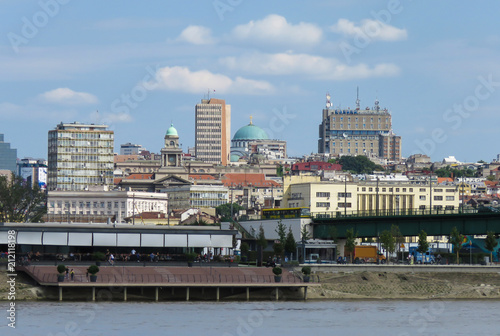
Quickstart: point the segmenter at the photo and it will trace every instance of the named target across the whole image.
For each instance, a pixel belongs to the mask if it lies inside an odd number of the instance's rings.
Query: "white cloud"
[[[274,87],[269,83],[265,81],[254,80],[237,77],[234,80],[227,76],[220,74],[214,74],[207,70],[193,71],[186,67],[174,66],[176,67],[165,67],[158,70],[156,76],[158,83],[158,88],[171,91],[177,91],[193,93],[198,93],[205,92],[207,88],[214,89],[219,93],[261,94],[268,94],[274,92]]]
[[[178,40],[187,42],[193,44],[198,45],[202,45],[213,44],[215,41],[209,28],[201,26],[190,25],[182,31],[179,36]]]
[[[394,41],[405,40],[407,37],[407,33],[406,29],[401,29],[387,24],[378,20],[366,19],[361,21],[360,25],[357,25],[353,22],[346,19],[339,19],[336,24],[329,28],[334,32],[349,36],[356,37],[362,36],[367,37],[373,40],[388,41]]]
[[[243,42],[252,42],[279,45],[310,46],[315,45],[321,41],[322,37],[322,30],[314,24],[302,22],[298,24],[294,25],[288,22],[285,17],[273,14],[261,20],[251,21],[249,23],[237,26],[231,32],[230,37]]]
[[[398,75],[400,71],[396,65],[392,64],[379,64],[372,67],[365,64],[360,64],[353,66],[346,65],[334,58],[326,58],[319,56],[304,54],[291,54],[287,53],[269,54],[256,53],[248,55],[248,54],[238,58],[234,57],[229,57],[219,60],[222,64],[233,70],[241,70],[252,73],[274,75],[303,75],[310,78],[326,80],[346,80],[376,77],[385,77]]]
[[[72,90],[68,88],[60,88],[42,93],[39,97],[46,102],[51,103],[66,105],[71,105],[94,104],[98,102],[98,98],[91,94],[83,92],[77,92]]]
[[[90,117],[93,122],[106,124],[110,125],[118,123],[129,123],[133,121],[133,120],[132,116],[128,113],[112,113],[106,112],[102,113],[97,111],[93,111],[90,116]]]

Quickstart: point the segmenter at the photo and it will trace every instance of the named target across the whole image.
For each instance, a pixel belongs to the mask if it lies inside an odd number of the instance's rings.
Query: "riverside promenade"
[[[155,291],[151,295],[155,301],[159,301],[160,296],[165,299],[179,297],[179,291],[183,292],[186,302],[191,299],[191,291],[196,290],[197,297],[206,300],[218,300],[237,294],[243,294],[247,301],[251,299],[251,292],[265,289],[273,291],[275,301],[280,299],[280,289],[290,289],[303,290],[303,299],[307,300],[307,287],[320,285],[316,282],[305,283],[299,275],[284,269],[280,282],[276,282],[271,268],[255,267],[199,267],[126,265],[128,266],[101,266],[95,282],[91,282],[87,272],[88,265],[66,265],[75,272],[72,280],[70,276],[62,282],[57,281],[57,272],[55,266],[41,265],[32,265],[30,266],[17,266],[16,270],[27,274],[41,286],[58,288],[58,297],[61,302],[64,298],[63,288],[68,294],[75,290],[91,290],[90,296],[92,301],[96,301],[96,288],[104,288],[108,287],[119,288],[124,301],[128,301],[128,289],[139,289],[142,295],[146,289]]]

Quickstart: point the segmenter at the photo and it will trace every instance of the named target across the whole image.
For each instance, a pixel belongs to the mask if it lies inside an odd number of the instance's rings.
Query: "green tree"
[[[397,251],[400,251],[400,246],[405,243],[405,238],[402,234],[400,230],[399,226],[393,224],[391,227],[391,232],[392,234],[395,239],[396,247]],[[400,258],[403,259],[403,256]]]
[[[419,235],[417,251],[418,252],[423,254],[427,252],[429,248],[429,244],[427,240],[427,235],[425,231],[423,230],[420,231]]]
[[[495,176],[494,175],[490,175],[486,177],[487,181],[494,181],[495,180]]]
[[[244,242],[242,242],[240,246],[240,248],[242,256],[248,257],[249,250],[249,246],[248,243]]]
[[[282,243],[274,243],[273,246],[274,254],[277,256],[282,256],[282,255],[284,251],[284,247]]]
[[[311,238],[308,230],[306,226],[305,225],[302,227],[301,234],[301,239],[303,242],[309,240]]]
[[[456,227],[453,227],[449,237],[449,242],[453,247],[456,253],[456,261],[458,265],[459,263],[459,252],[461,248],[463,243],[464,237],[462,234],[460,234]]]
[[[489,252],[490,250],[490,262],[494,261],[492,255],[495,248],[498,244],[498,242],[493,231],[488,231],[487,234],[487,236],[485,240],[485,247]]]
[[[216,214],[220,216],[223,221],[229,221],[231,218],[231,203],[225,203],[227,204],[223,204],[216,207]],[[237,211],[244,209],[242,206],[236,203],[233,203],[232,212],[233,215],[237,213],[239,212]]]
[[[382,246],[386,251],[386,258],[387,262],[390,260],[389,255],[393,253],[394,253],[396,245],[396,240],[391,231],[389,230],[385,230],[381,233],[380,237],[380,241]]]
[[[26,182],[22,177],[13,174],[9,177],[5,176],[0,176],[0,222],[41,222],[43,216],[46,212],[46,194],[37,186],[33,187],[30,183]]]
[[[278,224],[275,230],[276,233],[278,234],[279,240],[282,244],[284,244],[286,240],[286,228],[281,219],[278,222]]]
[[[262,265],[263,259],[263,250],[267,247],[268,243],[265,236],[264,230],[262,224],[261,224],[259,228],[259,232],[258,232],[256,244],[260,247],[260,265]]]
[[[285,251],[289,256],[296,251],[297,248],[296,241],[293,234],[291,227],[290,225],[289,228],[286,238],[285,245]]]
[[[355,156],[351,156],[345,155],[347,156],[342,156],[339,160],[340,165],[341,163],[343,171],[350,171],[357,174],[368,174],[373,173],[374,170],[378,170],[382,171],[385,170],[381,166],[376,164],[363,155]]]
[[[350,261],[352,264],[353,258],[352,260],[354,250],[355,248],[355,241],[357,237],[357,233],[354,233],[354,229],[352,228],[347,230],[346,231],[346,239],[345,248],[346,252],[350,254]]]
[[[276,175],[279,177],[283,177],[283,167],[282,165],[278,165],[276,168]]]

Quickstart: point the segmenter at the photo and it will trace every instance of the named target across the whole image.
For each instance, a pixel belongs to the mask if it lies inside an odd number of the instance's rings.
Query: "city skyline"
[[[333,107],[353,108],[356,103],[356,86],[360,89],[361,107],[373,106],[376,99],[393,114],[393,130],[403,138],[402,157],[420,153],[429,155],[434,162],[453,154],[461,161],[493,160],[499,151],[494,147],[499,116],[496,110],[500,104],[500,66],[497,61],[500,51],[500,35],[490,28],[500,4],[490,3],[486,6],[446,1],[431,5],[406,1],[322,1],[305,5],[298,1],[276,1],[272,3],[260,1],[211,1],[197,4],[197,11],[181,3],[150,2],[148,8],[128,1],[119,6],[93,1],[83,3],[53,0],[15,2],[1,1],[3,8],[0,74],[3,95],[0,100],[0,113],[3,123],[2,133],[20,157],[47,157],[47,132],[60,122],[108,124],[115,133],[115,152],[119,151],[119,144],[136,143],[157,154],[163,146],[162,138],[171,123],[178,129],[184,151],[195,144],[195,114],[192,107],[210,94],[210,98],[223,99],[232,106],[231,121],[232,133],[247,124],[251,114],[254,124],[264,129],[271,139],[286,140],[289,157],[317,152],[318,129],[327,91],[331,94]]]

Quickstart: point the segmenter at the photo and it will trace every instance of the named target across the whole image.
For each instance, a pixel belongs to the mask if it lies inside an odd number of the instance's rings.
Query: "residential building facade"
[[[48,190],[54,190],[75,191],[86,190],[93,185],[104,185],[109,187],[113,185],[114,145],[114,132],[108,129],[107,125],[84,124],[75,122],[68,124],[61,123],[57,125],[55,129],[48,132]]]
[[[216,164],[227,165],[229,161],[230,149],[230,134],[231,106],[225,103],[225,100],[212,98],[210,99],[202,99],[200,104],[197,104],[195,108],[195,147],[196,159],[205,162]]]

